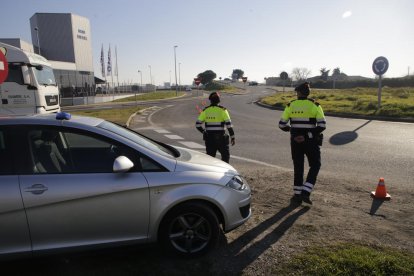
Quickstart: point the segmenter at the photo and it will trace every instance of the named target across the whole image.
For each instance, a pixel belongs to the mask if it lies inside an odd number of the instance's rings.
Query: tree
[[[201,79],[201,83],[204,85],[205,85],[211,82],[215,79],[217,75],[211,70],[207,70],[203,72],[198,74],[197,77]]]
[[[332,74],[333,84],[333,89],[337,88],[336,87],[336,80],[338,80],[341,74],[340,68],[338,67],[334,69]]]
[[[325,66],[324,68],[321,68],[320,71],[321,75],[321,79],[324,81],[327,81],[328,79],[330,70],[326,70]]]
[[[297,67],[293,69],[291,74],[296,81],[303,81],[307,80],[308,76],[311,74],[311,70],[310,70],[306,68],[299,68]]]
[[[332,75],[334,77],[338,78],[341,74],[340,68],[338,67],[334,69]]]
[[[232,78],[235,80],[237,80],[243,77],[244,75],[244,71],[240,69],[233,69]]]

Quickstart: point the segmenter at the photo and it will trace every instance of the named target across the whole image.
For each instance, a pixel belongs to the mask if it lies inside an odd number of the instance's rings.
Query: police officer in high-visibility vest
[[[230,158],[229,144],[231,140],[232,147],[235,143],[235,136],[231,120],[227,109],[220,105],[220,95],[216,92],[214,92],[209,95],[210,105],[201,112],[196,122],[196,127],[203,135],[206,147],[206,153],[211,156],[215,157],[218,150],[220,152],[222,160],[228,163]],[[227,128],[229,135],[226,135],[225,128]],[[205,124],[205,128],[203,128],[203,123]]]
[[[294,194],[291,200],[296,203],[301,203],[302,201],[311,205],[310,195],[315,185],[316,181],[321,165],[321,160],[320,147],[322,144],[323,136],[322,132],[326,129],[326,122],[323,110],[320,104],[309,98],[310,90],[309,82],[305,82],[296,87],[297,99],[290,102],[286,107],[279,122],[279,128],[286,132],[290,131],[291,137],[291,151],[294,167]],[[309,168],[305,183],[304,180],[304,156],[308,158]]]

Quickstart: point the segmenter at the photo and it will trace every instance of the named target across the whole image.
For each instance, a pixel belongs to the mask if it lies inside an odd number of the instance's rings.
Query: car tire
[[[194,202],[190,202],[178,206],[168,213],[161,225],[160,232],[160,239],[161,243],[168,251],[178,255],[197,256],[204,254],[214,247],[217,243],[220,231],[219,223],[216,215],[211,208],[205,204]]]

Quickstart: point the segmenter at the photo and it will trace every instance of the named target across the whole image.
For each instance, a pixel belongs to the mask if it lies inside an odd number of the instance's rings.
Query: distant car
[[[186,87],[186,91],[192,91],[191,87]]]
[[[18,253],[27,254],[71,248],[108,246],[116,244],[130,244],[159,241],[170,251],[185,255],[198,255],[206,252],[216,244],[221,230],[228,232],[246,222],[250,216],[251,189],[247,183],[231,165],[199,152],[154,141],[128,129],[98,118],[75,116],[65,113],[21,117],[0,117],[0,258]]]
[[[249,81],[249,86],[257,86],[258,84],[258,82],[254,81],[250,82]]]

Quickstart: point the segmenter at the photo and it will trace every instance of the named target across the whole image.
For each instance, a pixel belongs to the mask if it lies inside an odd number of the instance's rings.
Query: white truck
[[[0,115],[24,115],[40,113],[51,113],[60,111],[59,92],[55,79],[52,67],[45,58],[39,55],[25,51],[21,49],[4,43],[0,43],[0,49],[4,52],[7,60],[9,72],[6,80],[0,86],[0,96],[1,100],[0,107]]]

